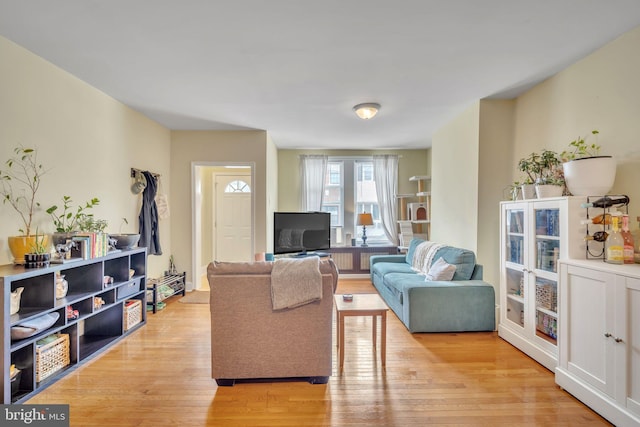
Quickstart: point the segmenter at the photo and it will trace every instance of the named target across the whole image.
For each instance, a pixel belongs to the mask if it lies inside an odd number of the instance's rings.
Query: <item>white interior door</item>
[[[216,243],[215,256],[218,261],[253,261],[251,227],[251,175],[216,175],[214,188],[216,193],[215,200],[215,239]]]

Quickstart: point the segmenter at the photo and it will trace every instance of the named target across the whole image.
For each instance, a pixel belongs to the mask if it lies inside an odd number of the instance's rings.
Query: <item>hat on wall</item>
[[[147,185],[147,181],[145,177],[142,173],[142,172],[136,170],[135,173],[134,182],[131,187],[131,190],[133,194],[138,194],[142,192],[143,192]]]

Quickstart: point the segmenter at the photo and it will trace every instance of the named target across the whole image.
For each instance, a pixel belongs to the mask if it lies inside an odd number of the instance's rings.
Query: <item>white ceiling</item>
[[[265,129],[279,148],[413,148],[430,146],[433,132],[476,100],[487,97],[513,97],[640,24],[640,0],[184,0],[0,0],[0,34],[171,129]],[[379,115],[370,121],[359,120],[350,108],[360,102],[377,102],[383,105]]]

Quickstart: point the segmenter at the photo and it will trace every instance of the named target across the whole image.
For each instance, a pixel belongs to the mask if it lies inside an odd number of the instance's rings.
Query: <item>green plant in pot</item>
[[[21,236],[8,236],[8,245],[14,258],[14,262],[18,264],[24,263],[24,256],[36,242],[32,230],[35,216],[40,206],[36,198],[43,176],[47,171],[43,165],[38,162],[36,149],[19,146],[13,149],[15,155],[5,162],[5,169],[0,171],[0,194],[4,203],[12,207],[19,215],[22,225],[19,229]],[[42,245],[49,246],[49,240],[47,235],[42,235]]]
[[[540,155],[534,152],[527,157],[520,159],[518,163],[518,170],[524,173],[525,177],[521,184],[522,198],[526,200],[535,198],[535,182],[540,172],[539,168],[540,160]]]
[[[610,191],[614,184],[616,172],[616,161],[612,156],[606,155],[600,155],[600,145],[596,142],[588,143],[587,140],[590,137],[597,140],[599,134],[599,130],[593,130],[590,134],[583,138],[579,137],[569,143],[568,149],[562,152],[561,156],[563,161],[563,170],[567,187],[570,193],[577,196],[604,195]]]
[[[504,188],[504,196],[506,200],[516,201],[522,199],[522,182],[518,180]]]
[[[61,210],[57,205],[50,206],[46,211],[51,217],[56,231],[52,237],[54,245],[63,244],[80,230],[80,224],[83,220],[85,216],[92,216],[92,214],[88,214],[86,210],[91,209],[99,204],[99,198],[92,198],[83,205],[79,205],[73,209],[72,204],[73,202],[70,196],[65,195],[62,199],[62,206]]]
[[[129,249],[133,248],[137,245],[140,238],[140,234],[136,233],[123,233],[122,230],[123,227],[126,223],[128,226],[128,220],[124,217],[120,227],[120,233],[116,234],[109,233],[109,238],[115,240],[114,245],[115,249]]]
[[[538,175],[536,179],[536,193],[538,198],[553,197],[557,197],[562,195],[564,191],[564,187],[565,183],[562,170],[560,166],[562,163],[559,155],[553,151],[545,149],[544,148],[538,158]]]
[[[83,214],[78,220],[78,227],[81,232],[96,233],[104,233],[109,223],[105,220],[93,218],[95,217],[91,214]]]
[[[33,244],[28,252],[24,254],[24,264],[26,268],[30,268],[43,267],[48,266],[50,261],[50,255],[49,249],[48,242],[45,242],[45,235],[39,234],[37,230],[35,236],[35,243]]]

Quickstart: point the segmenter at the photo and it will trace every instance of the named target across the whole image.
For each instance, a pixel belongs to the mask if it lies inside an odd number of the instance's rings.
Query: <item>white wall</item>
[[[129,220],[129,226],[121,231],[137,231],[137,220],[141,196],[131,194],[130,167],[161,173],[162,188],[172,202],[170,191],[171,176],[169,159],[170,133],[167,129],[10,41],[0,36],[0,169],[13,153],[13,148],[19,145],[38,148],[39,160],[48,169],[37,197],[43,208],[59,203],[64,195],[71,196],[76,203],[83,203],[93,197],[100,198],[100,205],[93,210],[96,217],[109,220],[108,231],[119,232],[123,216]],[[12,258],[7,247],[7,236],[18,235],[19,217],[7,204],[0,204],[0,264],[10,263]],[[167,249],[163,256],[149,256],[149,276],[157,276],[167,269],[171,246],[170,223],[166,220],[160,222],[161,245]],[[53,223],[42,209],[37,215],[35,223],[40,231],[53,232]]]
[[[499,263],[497,242],[499,213],[498,204],[505,187],[521,177],[516,166],[519,159],[544,148],[560,152],[567,148],[570,141],[595,129],[600,131],[598,142],[602,147],[602,154],[614,155],[618,163],[616,180],[611,193],[629,194],[631,201],[629,210],[632,220],[640,214],[640,104],[640,27],[629,32],[515,99],[506,101],[484,100],[470,107],[436,132],[433,139],[432,160],[432,239],[476,250],[479,261],[485,265],[485,278],[497,288]]]
[[[432,180],[431,184],[432,206],[431,240],[472,250],[477,253],[478,196],[479,150],[479,120],[480,102],[475,102],[465,111],[435,133],[432,142]]]
[[[600,130],[598,141],[602,148],[601,153],[615,156],[618,164],[616,180],[611,193],[621,193],[629,195],[631,200],[630,211],[632,220],[640,213],[640,80],[640,27],[629,32],[527,92],[516,100],[514,149],[512,159],[514,180],[518,175],[514,168],[518,160],[531,152],[545,147],[560,152],[579,135],[584,136],[594,129]]]
[[[192,164],[200,162],[205,163],[232,163],[255,164],[254,180],[254,219],[254,248],[256,252],[267,252],[267,225],[272,219],[267,213],[267,200],[274,191],[277,195],[277,186],[268,186],[267,155],[267,135],[265,131],[172,131],[171,160],[172,179],[171,186],[175,204],[179,207],[171,219],[173,250],[177,265],[183,266],[188,273],[188,281],[191,281],[190,267],[192,260],[192,205],[191,176]],[[204,235],[202,245],[208,244],[204,239],[213,237]],[[201,260],[204,265],[208,260]]]

